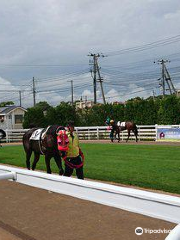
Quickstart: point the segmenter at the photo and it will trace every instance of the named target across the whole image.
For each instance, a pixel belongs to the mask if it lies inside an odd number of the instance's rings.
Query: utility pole
[[[161,74],[162,74],[161,78],[161,82],[159,84],[162,88],[162,93],[163,97],[165,96],[166,92],[166,90],[168,90],[170,92],[171,96],[172,94],[176,94],[176,90],[173,84],[169,73],[166,67],[165,63],[170,62],[169,60],[165,60],[161,59],[163,60],[158,60],[157,62],[162,65],[162,69]],[[168,88],[166,89],[166,88],[166,84]]]
[[[97,54],[92,54],[92,53],[89,55],[87,55],[93,57],[93,64],[92,64],[93,66],[93,70],[91,70],[91,75],[93,79],[93,84],[94,98],[94,104],[98,103],[97,102],[97,92],[96,94],[97,88],[97,76],[96,78],[97,70],[97,60],[96,60],[98,56]],[[93,76],[92,74],[93,72]]]
[[[100,74],[100,68],[98,64],[98,58],[101,57],[105,57],[104,55],[96,54],[91,54],[93,53],[89,54],[88,56],[93,57],[93,69],[91,70],[91,74],[93,73],[92,77],[93,79],[94,98],[94,104],[98,103],[97,102],[97,81],[101,82],[100,83],[102,96],[103,98],[103,102],[105,105],[106,101],[105,103],[105,98],[103,88],[103,84],[102,86],[103,79]],[[98,75],[98,80],[97,77],[97,73]]]
[[[153,101],[155,101],[155,92],[153,88]]]
[[[71,101],[72,107],[74,102],[73,97],[74,94],[73,91],[74,93],[73,88],[73,80],[71,80],[67,82],[71,82]]]
[[[20,108],[22,106],[21,99],[21,91],[19,91],[19,96]]]
[[[167,66],[163,66],[165,67],[166,77],[166,81],[169,87],[169,89],[171,94],[176,94],[177,92],[174,86],[169,73],[166,67]]]
[[[36,94],[35,81],[34,76],[33,79],[33,104],[34,108],[36,104]]]
[[[100,83],[101,91],[103,99],[103,103],[106,104],[104,93],[102,82],[103,82],[103,79],[100,74],[100,69],[98,65],[98,62],[97,64],[97,68],[99,79],[98,80]]]

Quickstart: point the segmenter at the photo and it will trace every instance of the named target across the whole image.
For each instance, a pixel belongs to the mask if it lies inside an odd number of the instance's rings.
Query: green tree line
[[[71,106],[70,104],[65,102],[61,102],[58,106],[54,107],[50,106],[47,102],[42,102],[38,103],[35,107],[28,108],[24,118],[23,128],[28,128],[32,126],[43,127],[54,124],[65,126],[69,120],[74,120],[76,126],[101,126],[105,125],[105,121],[107,117],[109,117],[118,121],[132,121],[139,125],[169,124],[180,124],[180,98],[174,95],[163,97],[157,97],[154,99],[151,97],[147,99],[143,99],[138,97],[133,99],[128,100],[125,104],[120,104],[116,105],[110,104],[99,104],[95,105],[91,108],[80,109],[76,110],[75,106]]]

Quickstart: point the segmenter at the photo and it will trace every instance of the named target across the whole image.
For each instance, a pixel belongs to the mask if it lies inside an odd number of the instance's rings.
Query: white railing
[[[123,187],[102,183],[94,181],[71,178],[35,171],[30,171],[25,169],[12,167],[7,166],[0,164],[0,174],[16,173],[16,177],[15,181],[19,183],[47,190],[58,193],[72,196],[77,198],[82,199],[125,210],[136,213],[141,214],[155,218],[160,219],[174,223],[179,223],[180,209],[180,198],[175,196],[168,195],[130,188]]]
[[[170,233],[166,238],[165,240],[179,240],[180,238],[180,224],[178,224]]]
[[[108,130],[107,126],[97,126],[93,127],[76,127],[76,131],[79,137],[79,139],[84,140],[94,140],[109,139],[110,131],[111,130]],[[137,125],[138,129],[138,139],[141,140],[148,140],[155,141],[156,139],[156,132],[155,125]],[[121,132],[120,135],[121,140],[126,140],[128,135],[127,130]],[[130,140],[135,140],[135,137],[133,133],[131,132]]]
[[[110,132],[111,131],[107,129],[107,126],[92,126],[90,127],[76,127],[75,129],[78,135],[80,140],[94,140],[109,139]],[[138,138],[141,142],[141,140],[146,140],[155,141],[156,139],[156,132],[155,125],[138,125]],[[6,139],[2,140],[2,142],[8,142],[6,143],[15,142],[21,142],[24,134],[28,129],[7,129],[6,132]],[[124,131],[120,133],[120,136],[121,140],[125,140],[127,137],[127,131]],[[131,132],[130,140],[135,140],[134,134]]]

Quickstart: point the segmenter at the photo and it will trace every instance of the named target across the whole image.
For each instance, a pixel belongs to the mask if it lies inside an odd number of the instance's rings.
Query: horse
[[[106,123],[109,124],[111,127],[111,131],[110,136],[111,142],[113,142],[114,134],[115,131],[115,136],[119,135],[118,136],[118,142],[120,142],[120,132],[126,130],[127,130],[128,134],[128,136],[126,140],[126,142],[128,142],[130,135],[131,130],[134,133],[136,141],[137,143],[138,139],[137,137],[138,135],[138,130],[136,124],[133,122],[128,121],[126,122],[120,122],[122,123],[118,122],[117,124],[114,120],[110,120],[112,121],[109,121],[109,123],[107,123],[107,120]]]
[[[6,132],[4,130],[0,129],[0,147],[2,147],[1,142],[2,139],[6,137]]]
[[[54,158],[57,165],[59,169],[59,175],[63,175],[64,171],[62,167],[62,158],[67,150],[68,143],[68,139],[67,135],[65,131],[62,131],[63,136],[61,135],[62,139],[57,138],[61,130],[65,130],[65,128],[57,125],[53,125],[43,129],[33,128],[27,131],[23,136],[23,145],[26,155],[26,163],[27,169],[31,170],[30,165],[30,159],[33,151],[34,153],[34,160],[32,166],[32,170],[35,170],[37,162],[39,161],[40,155],[45,155],[45,160],[47,171],[47,173],[51,174],[50,161],[52,157]],[[65,139],[65,143],[64,140],[62,140]]]

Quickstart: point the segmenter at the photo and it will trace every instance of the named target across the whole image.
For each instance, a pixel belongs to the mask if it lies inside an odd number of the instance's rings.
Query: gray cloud
[[[17,64],[21,65],[58,64],[86,64],[88,69],[88,60],[87,56],[88,52],[102,52],[106,53],[155,41],[179,34],[180,16],[180,0],[120,0],[98,0],[100,1],[90,0],[21,0],[0,0],[0,13],[1,17],[0,26],[1,31],[0,40],[0,50],[1,54],[0,61],[0,75],[5,79],[9,79],[12,85],[19,83],[25,83],[34,76],[37,78],[64,74],[64,73],[82,69],[85,65],[79,67],[73,66],[68,68],[62,67],[57,68],[27,67],[3,67],[3,65]],[[174,44],[161,48],[153,49],[149,51],[136,54],[131,53],[126,55],[108,58],[101,61],[101,64],[121,65],[122,64],[142,60],[146,58],[160,57],[166,54],[177,52],[178,48],[178,44]],[[112,92],[110,86],[107,90],[107,95]],[[55,102],[58,101],[55,95],[51,94]],[[79,97],[85,89],[79,90]],[[92,82],[90,75],[89,76],[89,82]],[[113,76],[110,81],[114,81]],[[127,90],[129,88],[127,80]],[[27,79],[26,81],[20,79]]]

